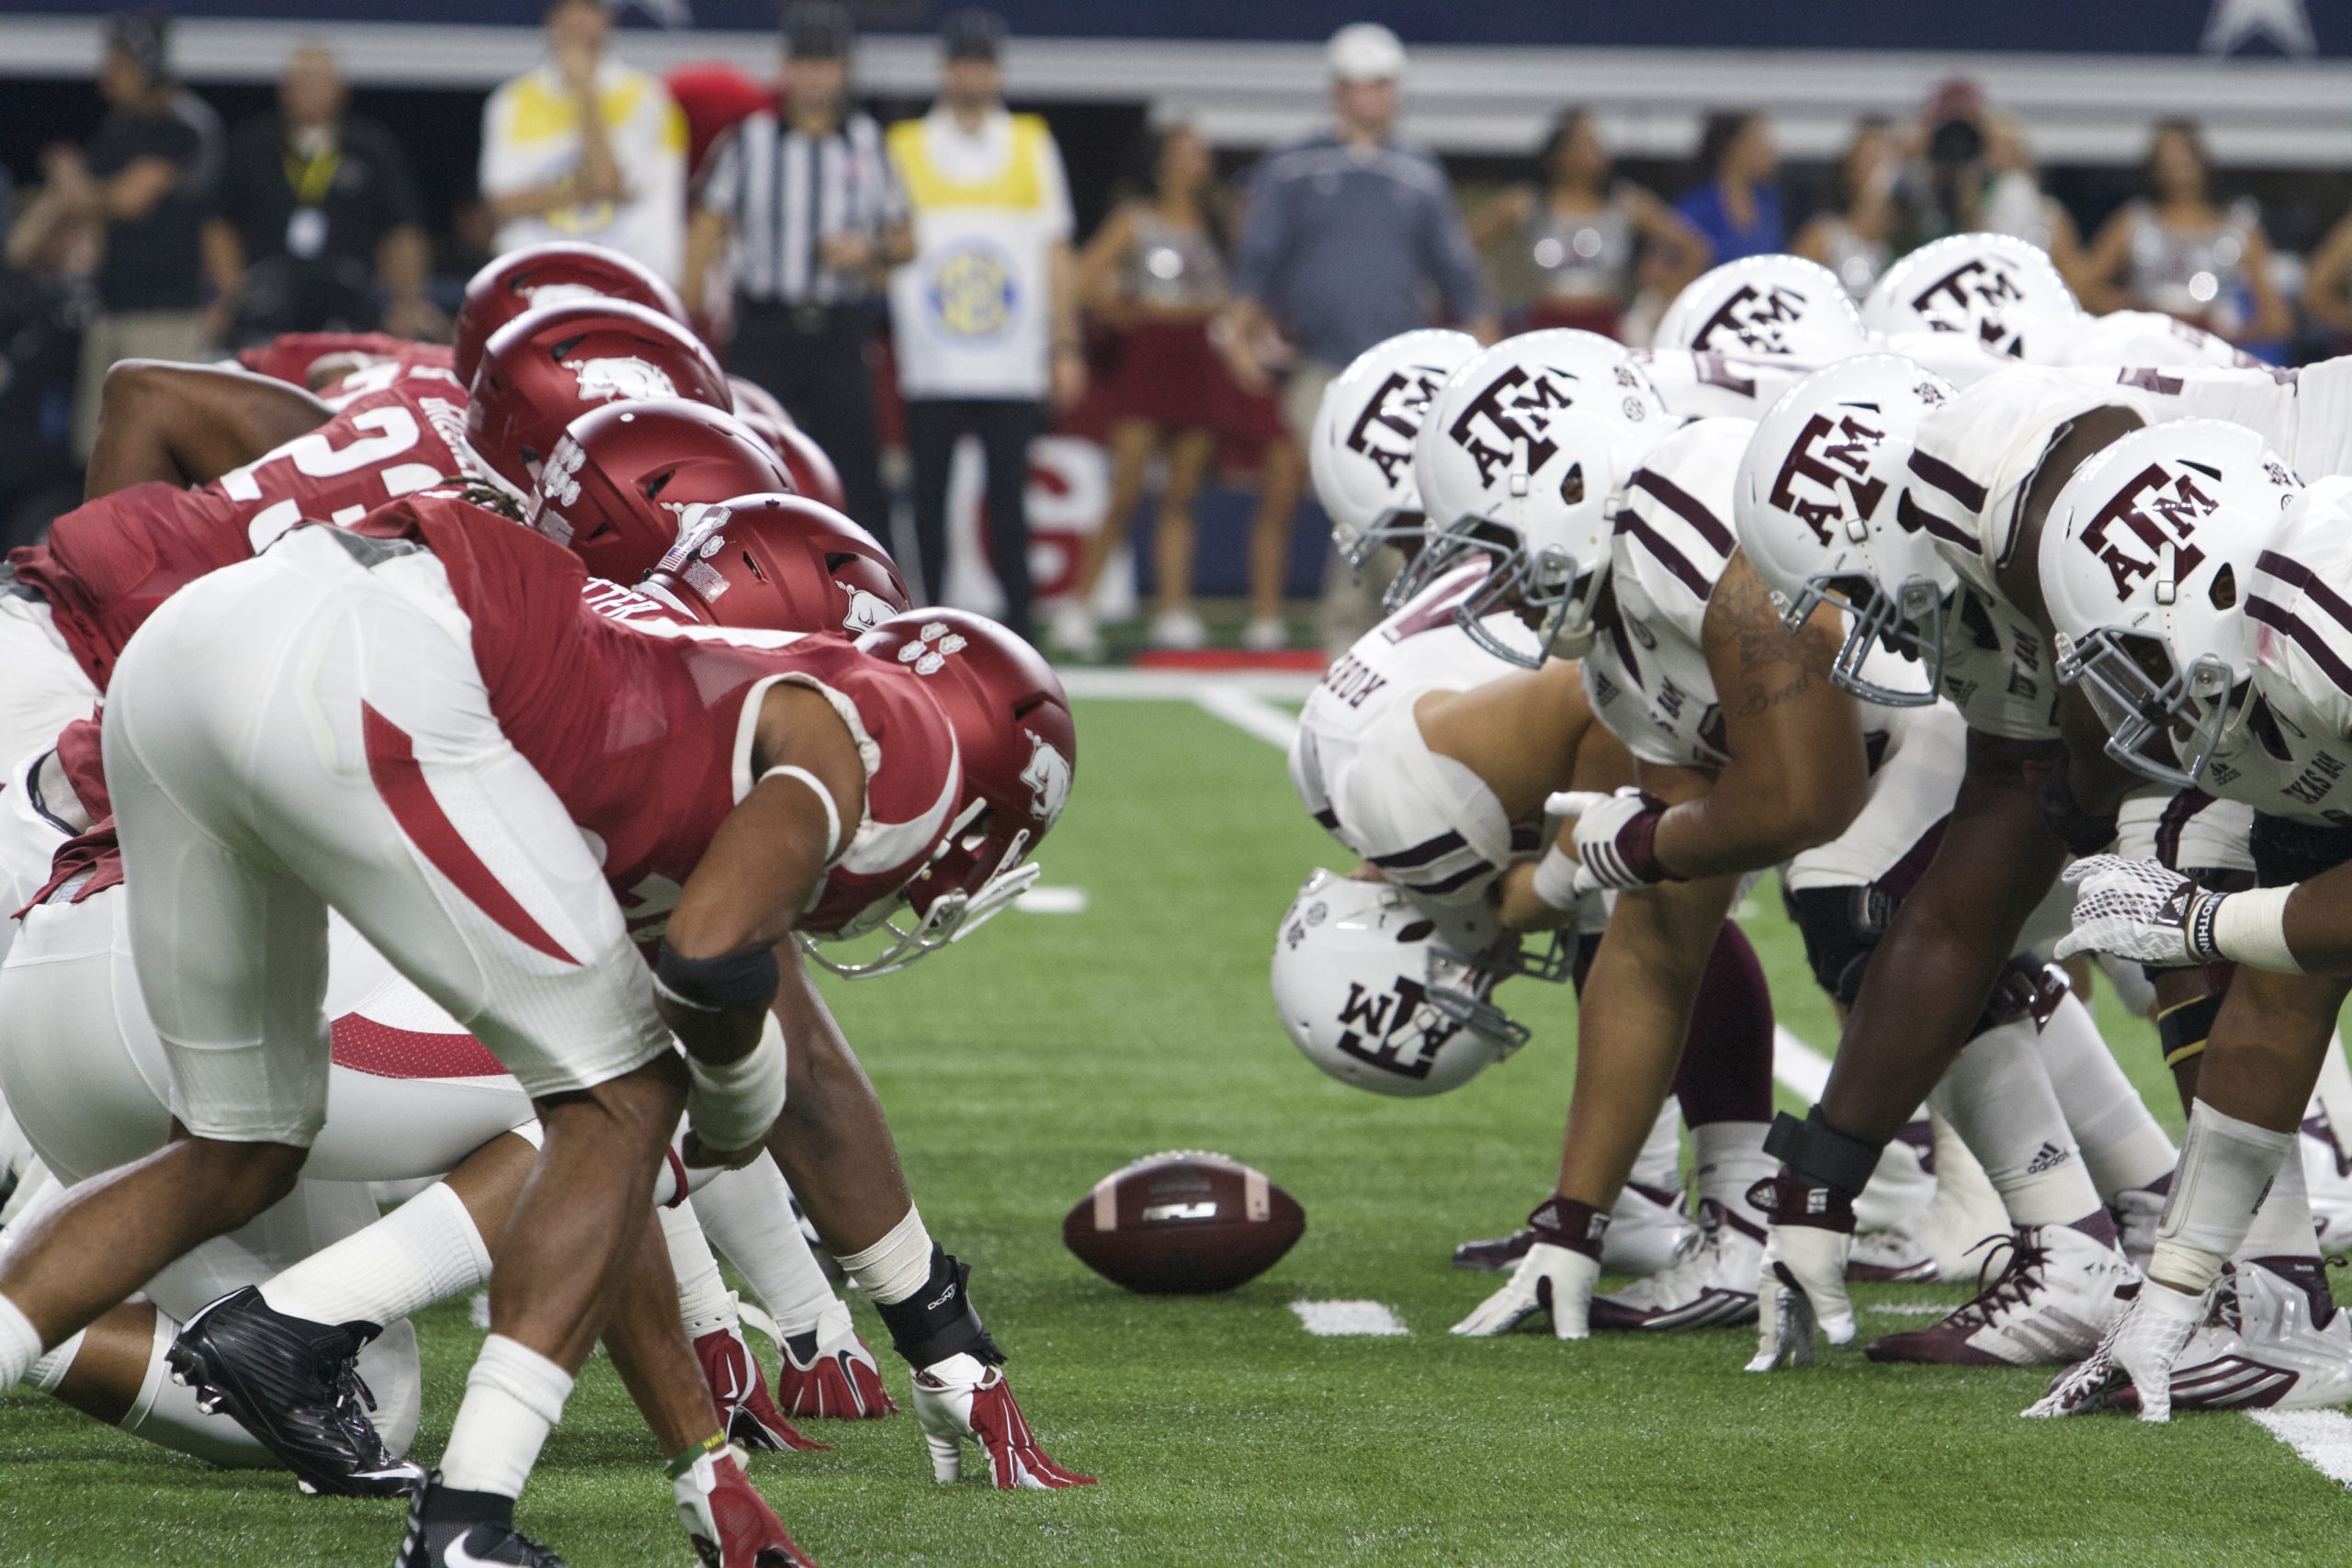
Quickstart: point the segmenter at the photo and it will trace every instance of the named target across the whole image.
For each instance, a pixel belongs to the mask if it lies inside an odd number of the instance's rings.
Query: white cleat
[[[1980,1294],[1928,1328],[1883,1337],[1865,1348],[1871,1360],[1958,1365],[2068,1364],[2087,1358],[2098,1346],[2120,1308],[2116,1291],[2137,1279],[2128,1259],[2114,1247],[2066,1225],[2020,1227],[2007,1241],[2008,1259],[1999,1277],[1980,1284]]]
[[[2005,1206],[1974,1156],[1939,1117],[1934,1118],[1936,1192],[1924,1210],[1905,1224],[1882,1233],[1858,1236],[1852,1262],[1852,1278],[1901,1282],[1932,1280],[1950,1281],[1974,1280],[1979,1274],[1978,1250],[1987,1238],[2007,1235],[2013,1228]],[[1916,1266],[1924,1258],[1934,1271],[1923,1272]]]
[[[2311,1210],[2317,1231],[2317,1245],[2324,1257],[2352,1253],[2352,1170],[2340,1151],[2332,1126],[2324,1116],[2305,1121],[2299,1143],[2304,1167]]]
[[[1763,1252],[1763,1236],[1713,1200],[1702,1200],[1700,1224],[1672,1265],[1623,1290],[1593,1298],[1589,1321],[1593,1329],[1659,1331],[1737,1325],[1756,1322],[1758,1280]]]
[[[1646,1277],[1670,1267],[1697,1238],[1697,1231],[1681,1211],[1679,1193],[1652,1190],[1628,1183],[1612,1207],[1610,1227],[1603,1236],[1601,1260],[1604,1269]]]
[[[2256,1263],[2238,1263],[2226,1271],[2211,1311],[2178,1355],[2170,1380],[2170,1408],[2176,1410],[2272,1408],[2288,1410],[2335,1407],[2352,1402],[2352,1316],[2340,1310],[2331,1311],[2324,1325],[2314,1326],[2312,1299],[2302,1289]],[[2137,1390],[2125,1387],[2112,1402],[2121,1408],[2138,1408]]]

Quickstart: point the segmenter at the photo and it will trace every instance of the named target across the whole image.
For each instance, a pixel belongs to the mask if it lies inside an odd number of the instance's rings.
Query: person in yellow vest
[[[1029,441],[1040,430],[1046,400],[1065,407],[1083,391],[1069,200],[1059,151],[1041,117],[1009,114],[1001,102],[998,58],[1005,30],[1000,17],[968,9],[944,17],[942,37],[945,58],[940,98],[929,115],[892,126],[886,145],[906,195],[914,236],[914,259],[892,276],[890,299],[900,389],[904,398],[916,538],[924,589],[933,600],[944,598],[947,558],[946,508],[950,463],[959,437],[972,434],[985,452],[990,562],[1005,595],[1001,620],[1024,637],[1031,635],[1031,591],[1024,494]]]
[[[675,285],[683,265],[688,131],[685,118],[659,79],[607,56],[613,6],[605,0],[551,0],[544,14],[550,56],[544,63],[496,88],[486,105],[480,178],[481,193],[499,223],[493,245],[502,253],[553,240],[591,242],[625,253]]]

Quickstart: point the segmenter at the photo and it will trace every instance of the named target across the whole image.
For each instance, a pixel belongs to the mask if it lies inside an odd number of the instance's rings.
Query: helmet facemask
[[[2143,776],[2175,789],[2195,789],[2205,768],[2221,747],[2233,713],[2241,706],[2239,686],[2227,661],[2209,652],[2180,670],[2165,638],[2143,630],[2101,626],[2078,639],[2063,639],[2055,670],[2061,682],[2079,685],[2109,735],[2104,750],[2112,760]]]
[[[1817,606],[1827,604],[1844,615],[1847,634],[1830,670],[1832,684],[1867,702],[1892,707],[1932,706],[1940,694],[1946,612],[1951,595],[1944,587],[1926,576],[1911,575],[1891,591],[1876,576],[1857,572],[1824,572],[1808,578],[1782,615],[1783,625],[1793,635],[1804,626]],[[1881,647],[1917,668],[1923,680],[1920,687],[1891,687],[1863,673],[1871,651]]]

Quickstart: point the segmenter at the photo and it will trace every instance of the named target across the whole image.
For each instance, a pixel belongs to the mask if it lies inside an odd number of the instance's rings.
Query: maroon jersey
[[[283,333],[267,344],[238,352],[235,361],[249,371],[308,389],[311,369],[319,361],[330,356],[358,355],[372,359],[451,370],[454,351],[447,345],[424,344],[379,333]]]
[[[955,739],[944,716],[910,670],[871,658],[837,635],[728,632],[626,612],[626,604],[584,601],[585,569],[567,549],[497,516],[443,496],[415,496],[382,509],[354,531],[423,543],[442,563],[471,626],[474,654],[500,727],[600,847],[605,873],[640,943],[659,936],[683,886],[724,818],[752,787],[752,737],[759,699],[777,681],[798,682],[823,694],[854,733],[866,766],[864,821],[848,825],[823,893],[826,907],[862,909],[888,897],[927,860],[949,829],[963,791]],[[406,737],[370,736],[370,754],[397,758]]]
[[[457,477],[480,477],[486,472],[463,441],[466,397],[452,377],[440,371],[406,372],[393,385],[353,398],[328,422],[200,488],[233,505],[249,536],[248,554],[302,520],[348,525],[390,501]]]

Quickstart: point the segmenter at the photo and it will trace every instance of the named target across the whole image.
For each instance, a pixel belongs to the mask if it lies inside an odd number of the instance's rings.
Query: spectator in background
[[[2066,207],[2044,191],[2023,124],[2013,114],[1988,115],[1985,124],[1985,193],[1980,208],[1979,224],[1984,230],[2024,239],[2044,250],[2073,288],[2082,274],[2084,259],[2078,229]]]
[[[85,225],[105,234],[96,274],[98,313],[83,333],[74,433],[76,455],[85,459],[95,438],[104,377],[115,361],[130,357],[198,359],[205,346],[199,233],[223,154],[219,119],[200,99],[173,85],[168,65],[168,17],[159,10],[118,15],[109,21],[98,86],[109,108],[86,151],[53,146],[42,155],[47,188],[18,223],[45,231]]]
[[[1304,445],[1329,382],[1360,353],[1398,333],[1431,324],[1427,301],[1433,292],[1449,317],[1487,342],[1498,331],[1481,289],[1476,260],[1442,166],[1431,153],[1392,139],[1406,55],[1395,34],[1374,23],[1340,28],[1327,48],[1335,129],[1271,153],[1253,171],[1246,185],[1248,212],[1237,256],[1234,301],[1224,322],[1225,346],[1238,380],[1252,389],[1268,384],[1267,330],[1277,326],[1299,353],[1283,398],[1293,437]],[[1377,620],[1378,579],[1361,583],[1327,567],[1321,632],[1326,649],[1340,653]]]
[[[425,299],[430,257],[419,198],[405,158],[390,132],[377,122],[345,115],[347,89],[333,56],[320,46],[295,49],[279,81],[279,110],[249,120],[232,137],[213,214],[204,229],[204,251],[220,320],[230,327],[215,340],[238,347],[287,332],[369,329],[412,337],[438,336],[447,324]]]
[[[2292,333],[2293,320],[2274,282],[2270,247],[2253,201],[2244,199],[2223,208],[2212,196],[2211,162],[2195,121],[2170,118],[2155,125],[2145,166],[2146,195],[2126,204],[2103,225],[2083,264],[2086,306],[2099,310],[2126,307],[2162,311],[2241,344],[2278,344]]]
[[[1594,118],[1587,109],[1569,109],[1558,116],[1538,158],[1543,186],[1515,186],[1498,195],[1468,220],[1473,244],[1532,273],[1528,325],[1532,328],[1575,327],[1621,338],[1623,316],[1645,283],[1668,299],[1709,265],[1708,242],[1647,188],[1617,177]]]
[[[674,285],[682,279],[687,124],[660,80],[607,56],[613,6],[605,0],[551,0],[543,13],[550,56],[545,63],[495,89],[485,107],[480,186],[499,223],[495,243],[500,254],[553,240],[591,241],[628,254]]]
[[[947,491],[956,443],[970,434],[983,448],[991,562],[1004,595],[1002,622],[1024,637],[1031,634],[1031,587],[1025,498],[1028,446],[1041,426],[1045,399],[1066,407],[1083,391],[1085,374],[1079,335],[1070,204],[1059,152],[1042,117],[1009,114],[1001,101],[1001,19],[988,12],[964,9],[944,18],[942,91],[929,115],[892,126],[886,145],[912,214],[913,259],[891,278],[890,301],[906,424],[920,569],[929,597],[943,598],[948,562]]]
[[[1709,114],[1704,123],[1697,159],[1705,179],[1676,203],[1675,210],[1710,243],[1712,265],[1786,249],[1780,193],[1775,179],[1779,163],[1769,120],[1760,111],[1740,110]]]
[[[1903,157],[1887,119],[1873,117],[1860,120],[1838,164],[1831,208],[1816,214],[1801,229],[1792,247],[1792,253],[1829,267],[1857,299],[1862,298],[1891,260],[1897,217],[1894,194]]]
[[[1108,560],[1123,547],[1154,455],[1165,456],[1166,468],[1155,536],[1156,611],[1148,633],[1155,648],[1196,649],[1206,646],[1206,631],[1192,603],[1195,539],[1194,502],[1216,456],[1219,436],[1262,452],[1262,486],[1249,553],[1250,607],[1243,645],[1257,651],[1278,649],[1288,641],[1281,605],[1291,523],[1302,484],[1303,459],[1269,390],[1250,394],[1237,387],[1211,339],[1212,323],[1229,300],[1225,255],[1232,213],[1227,195],[1216,182],[1212,151],[1196,129],[1178,124],[1148,141],[1143,190],[1116,207],[1079,260],[1080,298],[1096,319],[1119,332],[1115,368],[1096,391],[1109,422],[1112,493],[1102,527],[1089,538],[1069,600],[1054,617],[1054,641],[1079,657],[1101,657],[1091,599]]]
[[[890,521],[879,473],[879,443],[867,347],[873,323],[871,306],[883,269],[912,254],[905,200],[884,151],[881,130],[869,114],[847,108],[847,78],[853,32],[848,11],[837,3],[796,6],[786,17],[784,76],[789,107],[782,118],[772,106],[752,115],[718,143],[692,220],[682,294],[691,314],[707,314],[706,285],[722,251],[731,252],[735,295],[728,367],[772,391],[836,464],[851,515],[878,535],[888,535]]]

